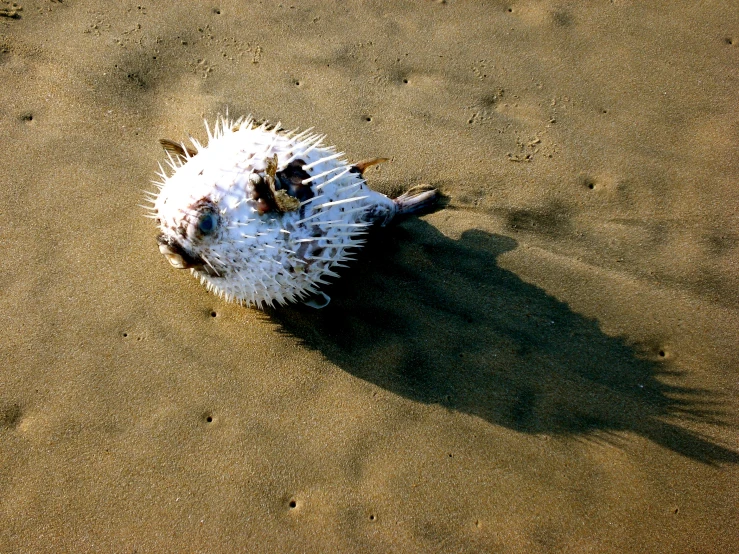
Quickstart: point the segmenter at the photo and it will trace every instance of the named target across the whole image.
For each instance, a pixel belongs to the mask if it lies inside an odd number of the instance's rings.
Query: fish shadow
[[[281,326],[281,331],[296,337],[350,374],[414,401],[438,404],[522,433],[585,437],[623,444],[616,432],[633,432],[684,456],[708,464],[739,463],[739,454],[681,425],[691,422],[724,425],[721,407],[714,392],[671,385],[680,379],[668,360],[653,359],[659,355],[603,333],[596,322],[572,311],[567,305],[497,265],[497,257],[517,247],[515,239],[472,229],[463,233],[459,240],[450,239],[422,220],[409,220],[398,226],[376,232],[352,268],[327,290],[333,299],[327,308],[318,311],[304,306],[267,310],[269,317]]]

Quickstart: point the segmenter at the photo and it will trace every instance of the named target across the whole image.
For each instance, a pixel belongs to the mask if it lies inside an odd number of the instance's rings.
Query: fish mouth
[[[160,244],[159,247],[160,253],[162,253],[170,264],[174,267],[178,269],[187,269],[191,267],[185,260],[183,256],[175,251],[172,247],[166,244]]]
[[[192,254],[185,249],[170,238],[164,235],[157,236],[160,253],[165,256],[168,262],[174,267],[178,269],[192,269],[190,268],[200,269],[206,265],[204,261],[198,256]]]

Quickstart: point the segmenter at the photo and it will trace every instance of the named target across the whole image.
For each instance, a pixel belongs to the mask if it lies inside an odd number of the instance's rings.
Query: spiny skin
[[[345,163],[342,153],[321,144],[324,137],[306,131],[298,134],[257,125],[250,119],[233,121],[220,117],[205,147],[192,138],[195,150],[167,141],[162,141],[169,154],[170,175],[160,168],[159,192],[149,194],[153,207],[151,215],[158,222],[160,250],[175,267],[188,269],[211,291],[228,300],[259,307],[298,301],[317,293],[328,277],[337,277],[335,269],[351,258],[351,252],[363,243],[363,236],[372,224],[386,225],[399,211],[408,211],[401,204],[368,188],[358,168]]]

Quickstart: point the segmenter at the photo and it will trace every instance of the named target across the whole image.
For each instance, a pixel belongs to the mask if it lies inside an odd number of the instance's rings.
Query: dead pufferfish
[[[212,131],[205,122],[209,140],[205,146],[191,138],[193,148],[167,140],[160,141],[167,152],[170,171],[165,171],[160,164],[158,192],[149,193],[151,216],[159,225],[158,248],[174,268],[187,269],[211,291],[229,301],[256,307],[300,301],[317,308],[327,305],[330,298],[319,288],[338,276],[336,272],[364,242],[364,237],[372,225],[386,226],[395,216],[422,211],[437,202],[438,191],[426,185],[417,186],[394,200],[368,188],[363,175],[366,168],[385,159],[373,159],[351,165],[343,160],[343,153],[323,145],[324,136],[305,131],[283,131],[279,125],[257,124],[250,118],[231,120],[221,116]]]

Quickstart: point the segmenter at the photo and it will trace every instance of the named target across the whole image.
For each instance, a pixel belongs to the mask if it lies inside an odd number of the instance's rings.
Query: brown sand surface
[[[731,552],[739,536],[739,9],[735,0],[690,1],[328,2],[1,0],[0,22],[0,552]],[[370,185],[391,195],[422,181],[439,186],[449,199],[446,208],[377,233],[352,270],[330,289],[332,304],[320,312],[302,306],[264,312],[224,303],[162,258],[141,204],[163,154],[156,139],[206,136],[201,121],[227,109],[301,128],[314,126],[354,160],[387,155],[392,161],[367,172]]]

